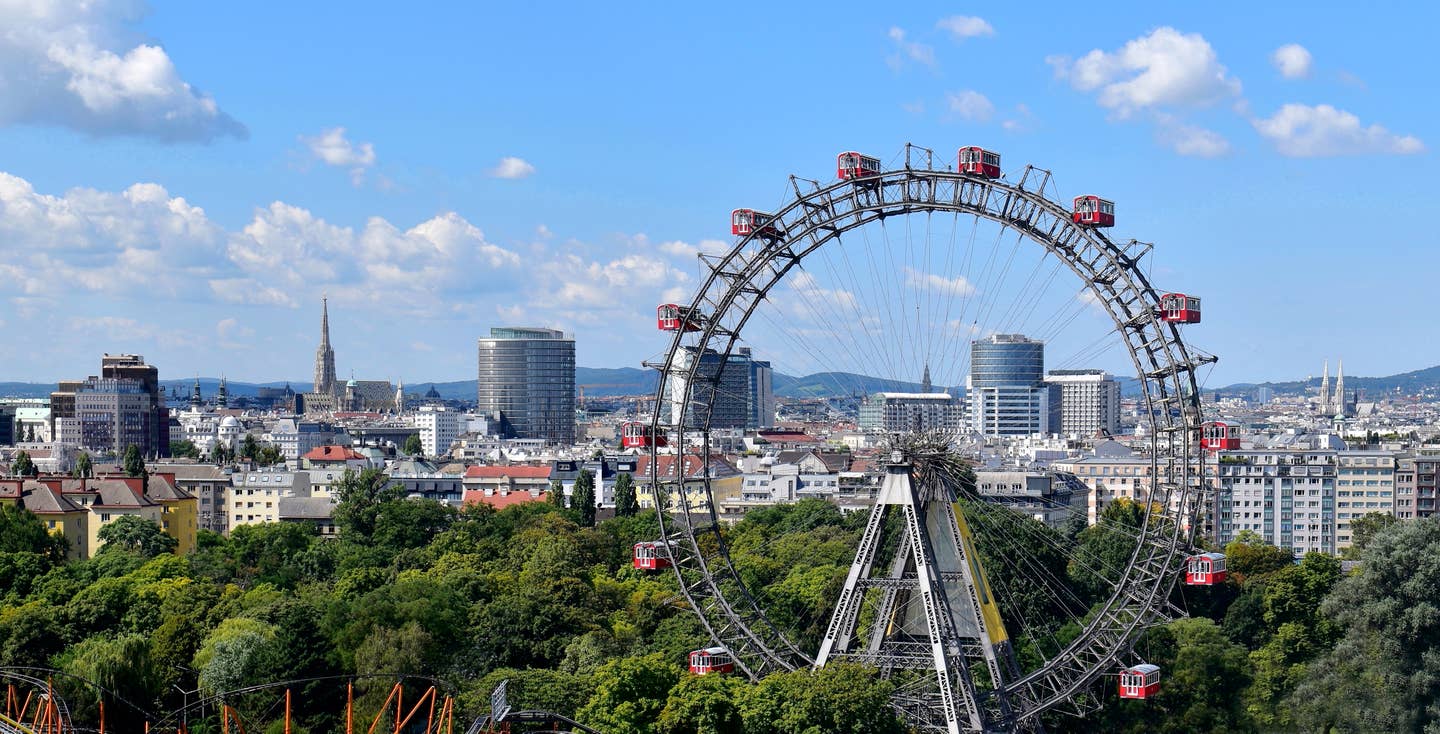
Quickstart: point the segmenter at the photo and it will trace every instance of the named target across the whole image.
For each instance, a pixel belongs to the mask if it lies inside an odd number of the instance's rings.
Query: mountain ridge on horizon
[[[917,391],[920,383],[836,371],[816,373],[798,377],[774,372],[773,382],[776,395],[782,397],[837,397],[886,391]],[[657,375],[654,369],[626,367],[610,368],[577,367],[576,383],[589,398],[648,394],[655,392]],[[1440,387],[1440,365],[1383,377],[1346,376],[1346,391],[1359,390],[1370,396],[1397,391],[1410,394]],[[1279,394],[1297,394],[1319,385],[1320,378],[1312,376],[1301,380],[1233,383],[1222,387],[1204,388],[1205,392],[1229,393],[1267,387]],[[469,400],[476,394],[476,379],[451,381],[431,381],[407,383],[405,388],[413,394],[424,394],[432,385],[443,399]],[[227,380],[227,393],[234,397],[254,397],[259,388],[282,388],[288,385],[300,393],[311,388],[310,380],[252,382]],[[16,398],[46,398],[56,387],[55,383],[14,382],[0,382],[0,396]],[[184,398],[188,395],[197,377],[160,380],[167,392],[173,387]],[[201,391],[208,398],[215,394],[220,378],[200,377]],[[1135,378],[1120,376],[1123,392],[1128,395],[1135,394]]]

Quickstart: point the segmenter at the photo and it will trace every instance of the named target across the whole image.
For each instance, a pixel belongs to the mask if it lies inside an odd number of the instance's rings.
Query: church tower
[[[314,392],[320,394],[335,395],[337,386],[334,353],[330,343],[328,320],[328,298],[322,295],[322,307],[321,340],[317,348],[314,372]]]
[[[1320,386],[1319,399],[1317,408],[1317,412],[1323,415],[1327,415],[1332,414],[1329,408],[1330,404],[1329,389],[1328,358],[1324,364],[1322,381]]]
[[[1346,402],[1347,398],[1345,392],[1343,370],[1343,358],[1339,363],[1337,371],[1337,379],[1335,391],[1334,405],[1331,414],[1344,417],[1346,414]]]
[[[931,376],[928,363],[925,363],[922,379],[922,387],[921,392],[928,394],[933,392],[932,385]]]
[[[216,397],[216,402],[217,408],[222,410],[228,408],[228,394],[226,378],[222,375],[220,380]]]

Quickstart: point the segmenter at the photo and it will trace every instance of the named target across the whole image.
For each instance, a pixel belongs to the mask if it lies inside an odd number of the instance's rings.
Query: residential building
[[[22,506],[37,516],[51,535],[62,535],[67,541],[67,557],[71,559],[82,559],[88,557],[89,523],[92,516],[88,508],[69,499],[59,489],[38,481],[25,481],[21,501]]]
[[[438,466],[424,459],[404,458],[392,462],[385,468],[390,485],[401,487],[407,497],[415,497],[437,501],[459,507],[462,501],[464,490],[463,476],[459,474],[450,474],[442,472]]]
[[[962,405],[957,403],[949,393],[920,393],[878,392],[866,398],[859,408],[859,426],[862,430],[887,433],[934,430],[954,431],[961,430],[965,423],[965,413]]]
[[[467,422],[465,414],[444,406],[424,405],[412,417],[414,425],[418,428],[424,455],[431,457],[441,456],[449,453],[451,446],[457,438],[466,432]]]
[[[310,496],[332,497],[331,485],[343,477],[346,471],[360,472],[372,466],[372,462],[362,454],[348,447],[331,445],[314,447],[300,458],[300,467],[309,470]]]
[[[1380,451],[1342,451],[1337,456],[1336,490],[1336,549],[1343,549],[1353,544],[1351,521],[1372,513],[1379,513],[1392,516],[1396,514],[1396,457],[1392,453]]]
[[[1085,512],[1086,485],[1072,474],[1058,472],[1013,470],[1015,471],[977,471],[975,475],[976,492],[987,502],[1004,506],[1053,527],[1059,527],[1073,516]]]
[[[231,484],[226,503],[226,511],[228,523],[227,533],[242,525],[277,522],[281,521],[280,500],[284,498],[317,496],[310,479],[312,472],[301,470],[277,469],[260,469],[262,470],[235,472],[231,477]],[[321,492],[318,498],[330,502],[329,492]]]
[[[1415,460],[1415,518],[1425,518],[1434,515],[1440,502],[1440,484],[1437,484],[1437,474],[1440,474],[1440,447],[1429,445],[1418,448]]]
[[[478,339],[478,366],[477,395],[479,410],[498,423],[501,435],[508,438],[533,438],[561,444],[572,444],[575,439],[575,340],[558,330],[540,328],[492,327],[489,338]]]
[[[621,473],[630,474],[633,479],[637,472],[637,463],[641,458],[633,455],[622,455],[600,459],[580,460],[556,460],[551,463],[550,481],[560,481],[566,498],[566,505],[570,506],[574,491],[574,485],[581,471],[589,471],[593,477],[596,507],[614,508],[614,482]]]
[[[319,535],[324,538],[337,537],[338,530],[333,520],[334,503],[323,497],[282,497],[278,499],[279,517],[280,522],[308,523],[315,526]]]
[[[520,502],[547,499],[552,466],[504,465],[500,466],[470,466],[463,477],[464,504],[484,503],[499,508]]]
[[[1292,447],[1285,449],[1222,451],[1219,455],[1218,474],[1220,489],[1216,504],[1218,540],[1223,544],[1232,540],[1242,531],[1251,530],[1271,544],[1301,554],[1311,551],[1334,553],[1338,550],[1335,513],[1338,452],[1335,448],[1307,449]]]
[[[1059,422],[1059,401],[1054,389],[1044,381],[1044,343],[1018,334],[996,334],[972,343],[970,371],[966,383],[972,430],[985,436],[1024,435],[1056,432]]]
[[[1105,371],[1093,369],[1075,370],[1051,370],[1045,378],[1045,382],[1059,387],[1059,409],[1060,419],[1058,427],[1052,427],[1051,431],[1069,435],[1088,436],[1099,434],[1114,436],[1120,434],[1121,398],[1120,383]]]
[[[1397,457],[1395,477],[1396,516],[1399,520],[1416,518],[1417,468],[1416,461],[1414,456],[1407,455]]]
[[[656,508],[656,501],[651,487],[652,477],[657,478],[667,498],[666,505],[669,511],[678,513],[682,508],[677,492],[684,491],[685,505],[693,512],[709,511],[709,502],[704,488],[707,476],[717,504],[723,505],[727,502],[740,500],[743,488],[744,475],[720,455],[710,456],[708,471],[704,457],[694,454],[675,455],[663,454],[640,456],[635,477],[639,502],[642,508]]]
[[[231,473],[211,464],[160,463],[148,465],[147,469],[154,474],[169,474],[179,489],[196,499],[197,528],[223,534],[228,530],[227,516],[225,502],[232,480]]]
[[[319,446],[348,444],[350,440],[345,430],[330,423],[317,421],[307,421],[296,418],[280,418],[271,428],[265,440],[276,447],[287,462],[295,462],[302,456]]]

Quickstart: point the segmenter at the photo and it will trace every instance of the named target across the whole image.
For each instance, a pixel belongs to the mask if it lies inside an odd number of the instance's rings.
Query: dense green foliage
[[[697,619],[679,603],[673,574],[636,571],[630,564],[630,546],[656,532],[651,510],[583,525],[580,511],[537,501],[497,511],[482,505],[456,511],[435,502],[405,499],[376,472],[358,472],[336,483],[338,540],[321,538],[310,524],[238,526],[228,538],[202,531],[195,551],[180,558],[159,528],[143,520],[116,520],[102,531],[108,544],[92,559],[71,562],[33,514],[0,506],[0,665],[58,667],[64,693],[80,719],[94,722],[97,698],[89,680],[124,700],[106,699],[107,727],[136,732],[188,700],[270,681],[296,680],[297,731],[334,731],[343,721],[344,681],[353,678],[358,710],[368,723],[399,674],[434,677],[459,696],[458,731],[487,708],[489,691],[507,679],[513,707],[553,710],[606,732],[903,732],[888,703],[892,685],[867,668],[842,665],[770,676],[753,686],[737,676],[693,676],[684,671],[686,653],[709,643]],[[1375,523],[1354,574],[1344,576],[1338,559],[1314,553],[1298,561],[1250,536],[1226,546],[1232,578],[1212,588],[1180,587],[1174,601],[1194,615],[1148,631],[1125,659],[1161,665],[1162,692],[1147,701],[1118,701],[1112,679],[1092,692],[1103,708],[1085,719],[1047,717],[1049,731],[1183,732],[1278,731],[1428,731],[1440,723],[1440,520]],[[1024,666],[1067,642],[1078,628],[1065,620],[1104,597],[1107,568],[1127,561],[1144,508],[1117,501],[1095,527],[1055,530],[997,508],[965,506],[983,562]],[[866,517],[809,500],[754,511],[725,534],[737,569],[775,622],[812,650],[822,634]],[[230,697],[259,730],[274,722],[278,690]],[[191,731],[216,731],[214,707],[189,712]],[[1045,573],[1024,572],[1023,556]]]
[[[419,434],[412,434],[405,440],[402,451],[409,456],[423,456],[423,444]]]

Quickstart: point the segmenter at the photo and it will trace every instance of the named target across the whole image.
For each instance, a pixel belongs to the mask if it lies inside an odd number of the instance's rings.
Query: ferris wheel
[[[700,652],[707,670],[725,669],[753,678],[847,659],[876,667],[895,683],[895,705],[918,729],[954,732],[1026,729],[1048,710],[1082,711],[1097,704],[1097,681],[1119,676],[1121,696],[1152,691],[1159,673],[1133,656],[1132,646],[1145,628],[1179,613],[1169,600],[1187,560],[1203,507],[1203,445],[1196,371],[1215,359],[1185,345],[1180,327],[1200,320],[1199,298],[1155,291],[1141,264],[1151,245],[1104,234],[1115,222],[1115,203],[1089,194],[1060,204],[1050,172],[1030,166],[1006,177],[997,153],[970,146],[939,166],[932,151],[909,145],[892,163],[851,151],[839,154],[833,183],[791,177],[782,200],[768,211],[738,208],[730,215],[735,244],[724,252],[701,252],[701,282],[691,301],[660,306],[657,326],[671,335],[654,404],[649,422],[625,425],[623,443],[648,452],[650,495],[659,507],[660,540],[637,545],[636,568],[670,568],[716,645]],[[757,573],[734,558],[723,528],[748,502],[743,475],[721,456],[735,450],[746,419],[729,408],[746,383],[731,378],[757,354],[791,374],[822,374],[831,394],[864,393],[872,386],[853,375],[879,377],[903,403],[950,397],[883,426],[885,449],[876,460],[873,510],[853,549],[845,585],[827,603],[826,618],[775,609],[754,582]],[[1058,542],[1048,527],[979,494],[956,457],[957,447],[982,462],[1002,448],[986,431],[948,432],[949,427],[987,425],[991,434],[1060,432],[1042,386],[1017,398],[1042,402],[1016,425],[1003,425],[1007,397],[971,384],[982,342],[1044,344],[1063,368],[1111,360],[1132,378],[1143,442],[1127,461],[1137,470],[1110,483],[1145,507],[1135,524],[1107,529],[1131,540],[1123,558],[1081,557]],[[1042,493],[1025,505],[1031,517],[1054,519],[1073,509]],[[1082,596],[1063,579],[1066,565],[1087,572],[1095,587]],[[966,383],[969,408],[945,391]],[[806,495],[801,476],[785,499]]]

